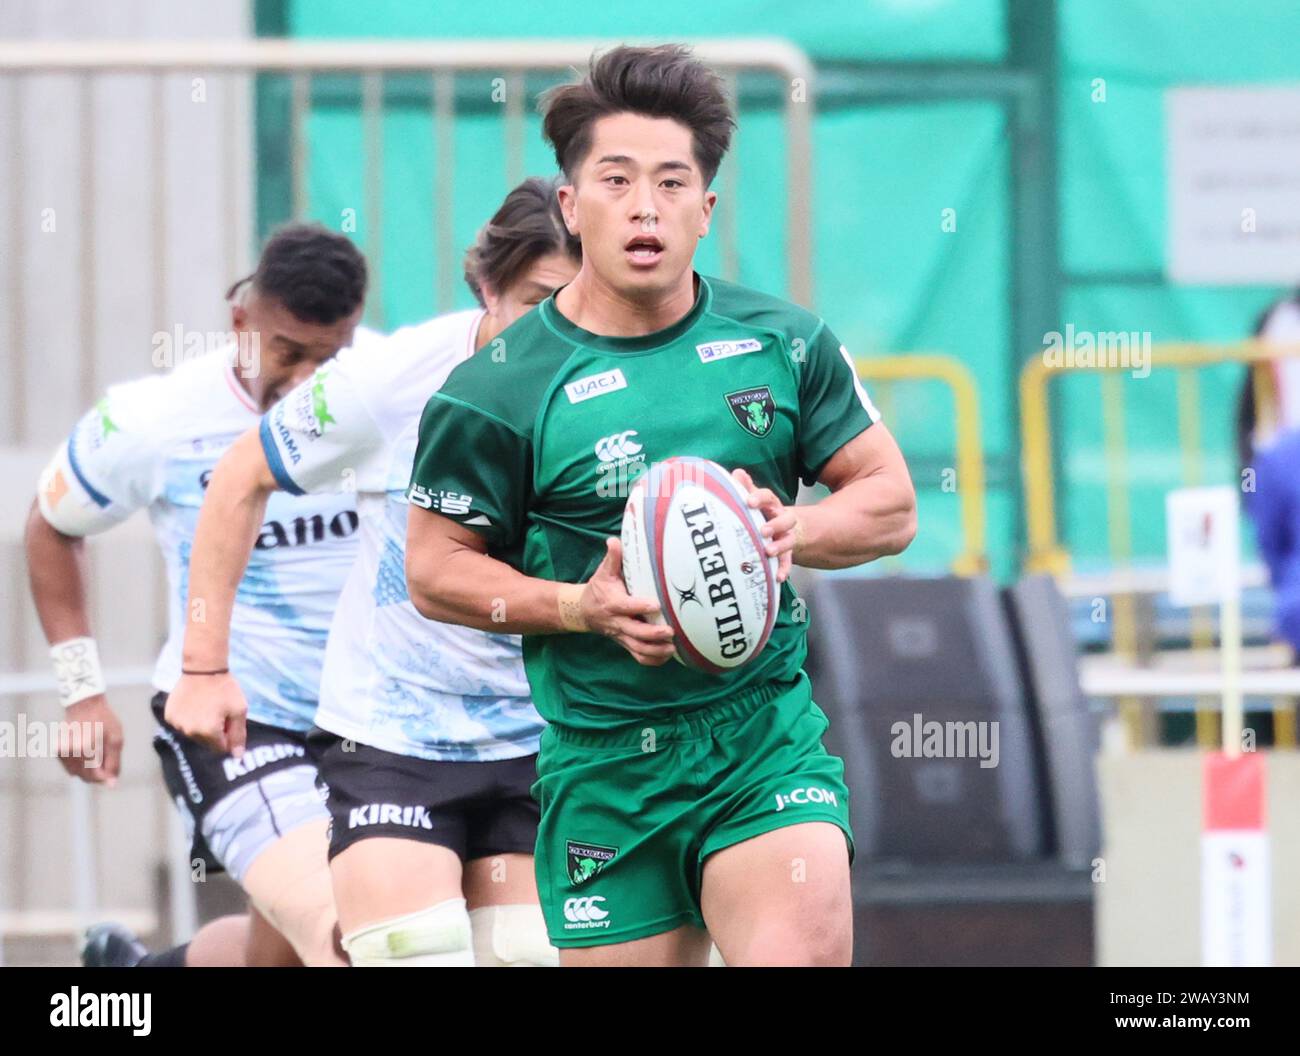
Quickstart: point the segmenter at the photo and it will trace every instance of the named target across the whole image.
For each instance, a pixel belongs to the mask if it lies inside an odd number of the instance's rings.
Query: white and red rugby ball
[[[697,457],[677,457],[656,464],[634,485],[625,507],[621,533],[624,583],[630,595],[658,599],[662,616],[654,622],[667,622],[674,630],[677,660],[688,666],[715,675],[749,662],[762,651],[769,638],[779,606],[778,561],[766,554],[762,514],[748,506],[746,493],[719,464]]]

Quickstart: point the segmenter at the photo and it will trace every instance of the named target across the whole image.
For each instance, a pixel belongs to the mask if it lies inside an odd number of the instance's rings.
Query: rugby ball
[[[716,675],[747,663],[760,653],[769,639],[779,605],[778,561],[765,553],[762,513],[748,507],[746,493],[719,464],[701,458],[677,457],[655,464],[636,482],[626,503],[621,532],[624,583],[630,595],[658,599],[661,614],[654,622],[668,622],[675,634],[676,658],[687,666]]]

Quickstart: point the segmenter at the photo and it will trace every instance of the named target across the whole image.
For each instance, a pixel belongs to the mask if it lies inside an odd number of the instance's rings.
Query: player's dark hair
[[[620,46],[594,58],[586,75],[581,82],[555,87],[543,96],[543,133],[554,149],[557,163],[570,180],[590,149],[593,124],[601,117],[626,112],[676,120],[692,131],[695,160],[703,174],[706,187],[711,183],[730,144],[735,122],[722,80],[683,45],[664,45],[655,47]]]
[[[363,255],[349,239],[316,223],[293,222],[277,228],[265,244],[256,270],[250,278],[258,292],[277,301],[300,321],[328,325],[353,314],[364,301],[368,280],[367,266]],[[231,288],[232,295],[242,283]]]
[[[581,244],[578,238],[570,234],[564,224],[553,182],[533,176],[511,190],[497,211],[479,232],[476,242],[467,250],[464,260],[464,277],[479,304],[485,306],[482,288],[485,284],[498,292],[507,289],[538,259],[550,253],[565,253],[576,263],[581,263]]]

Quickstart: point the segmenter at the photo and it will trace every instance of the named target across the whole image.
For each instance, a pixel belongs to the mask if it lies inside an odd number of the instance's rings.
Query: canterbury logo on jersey
[[[229,758],[223,760],[223,769],[227,781],[232,781],[264,766],[272,762],[292,757],[301,757],[305,755],[305,749],[301,746],[288,743],[258,746],[248,751],[239,759]]]
[[[351,809],[349,813],[349,829],[374,825],[395,825],[433,829],[432,819],[427,809],[421,806],[402,806],[385,803],[375,803]]]
[[[608,920],[609,912],[602,906],[606,900],[604,896],[584,896],[565,899],[563,910],[566,921],[565,930],[599,928],[607,928],[611,925]]]
[[[407,493],[407,499],[413,505],[447,515],[462,515],[469,512],[474,498],[470,495],[443,490],[433,493],[420,484],[412,484]]]
[[[731,357],[761,350],[762,344],[758,339],[750,339],[719,341],[697,345],[696,350],[702,363],[708,363]]]
[[[634,438],[638,435],[636,430],[629,430],[603,437],[595,445],[594,450],[601,462],[608,463],[630,458],[642,452],[643,446]]]
[[[588,376],[566,384],[565,391],[569,401],[574,404],[615,391],[626,388],[627,382],[621,368],[616,368],[609,371]]]

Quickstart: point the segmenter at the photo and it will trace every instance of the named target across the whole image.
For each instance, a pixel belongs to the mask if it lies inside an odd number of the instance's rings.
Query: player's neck
[[[485,311],[480,317],[473,343],[474,351],[479,351],[497,336],[503,328],[491,313]]]
[[[696,300],[695,276],[693,270],[687,271],[671,289],[650,296],[633,298],[615,289],[592,271],[584,267],[575,278],[556,295],[555,305],[562,315],[577,327],[598,335],[614,337],[639,337],[670,327],[690,312]]]
[[[263,411],[269,409],[263,404],[262,394],[262,386],[253,379],[249,377],[246,371],[238,369],[239,365],[238,352],[236,352],[228,365],[229,374],[234,384],[246,395],[253,406]],[[241,335],[241,349],[243,335]]]

